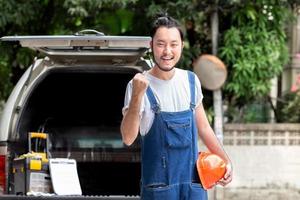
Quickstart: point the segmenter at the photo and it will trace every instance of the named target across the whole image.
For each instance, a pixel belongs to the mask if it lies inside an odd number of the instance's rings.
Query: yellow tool
[[[48,136],[46,133],[30,132],[29,131],[28,141],[29,139],[28,144],[29,152],[36,155],[41,157],[42,162],[48,162],[47,153],[48,155]]]

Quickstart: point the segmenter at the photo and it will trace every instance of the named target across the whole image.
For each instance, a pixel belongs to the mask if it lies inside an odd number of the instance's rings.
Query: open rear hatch
[[[133,64],[150,48],[150,37],[132,36],[106,36],[101,34],[91,35],[86,35],[79,33],[81,34],[69,35],[43,36],[6,36],[1,38],[2,41],[16,41],[20,43],[22,47],[27,47],[45,54],[55,61],[71,59],[81,59],[88,60],[93,59],[94,61],[101,60],[103,65],[111,63],[116,64],[126,64],[128,65]]]
[[[50,58],[51,69],[42,75],[33,74],[37,78],[31,78],[32,82],[22,95],[26,95],[24,102],[20,105],[18,113],[12,128],[14,137],[10,137],[12,152],[17,155],[26,153],[27,133],[41,131],[48,133],[50,137],[50,157],[73,158],[77,160],[79,178],[84,195],[138,195],[140,178],[140,147],[138,141],[130,147],[126,147],[122,142],[119,129],[122,117],[121,111],[127,83],[136,73],[142,71],[143,67],[135,65],[150,47],[150,37],[107,36],[101,35],[71,35],[69,36],[17,36],[1,37],[2,41],[19,41],[21,45],[43,53]]]

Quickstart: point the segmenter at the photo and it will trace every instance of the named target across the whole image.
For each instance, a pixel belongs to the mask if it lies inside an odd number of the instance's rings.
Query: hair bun
[[[157,13],[157,14],[153,17],[157,19],[159,18],[163,18],[164,17],[169,18],[169,16],[167,12],[165,11],[161,11]]]

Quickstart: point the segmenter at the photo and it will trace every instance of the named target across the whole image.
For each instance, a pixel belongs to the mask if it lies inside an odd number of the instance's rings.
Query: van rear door
[[[22,47],[26,47],[34,50],[40,52],[50,58],[50,62],[51,67],[58,66],[77,66],[75,65],[85,63],[94,64],[98,66],[110,65],[123,66],[135,66],[142,56],[149,50],[151,38],[149,37],[135,36],[107,36],[100,34],[92,34],[86,35],[79,33],[81,34],[67,35],[53,35],[25,36],[6,36],[1,38],[2,41],[14,42],[18,42]],[[11,128],[13,127],[12,123],[15,113],[12,111],[17,108],[22,99],[24,91],[24,84],[30,85],[35,78],[35,76],[39,76],[39,73],[32,73],[35,67],[41,63],[40,60],[39,62],[32,64],[27,71],[27,77],[22,77],[24,81],[16,86],[10,98],[2,114],[2,118],[0,121],[0,141],[8,141],[10,131],[14,138],[15,133]]]
[[[133,36],[108,36],[97,34],[99,35],[86,35],[66,35],[44,36],[6,36],[1,38],[2,41],[16,41],[20,43],[22,47],[27,47],[45,54],[54,60],[58,61],[74,59],[80,60],[88,57],[90,59],[97,61],[96,56],[102,64],[104,64],[109,62],[119,64],[134,64],[150,47],[151,37]]]
[[[67,36],[8,36],[0,38],[3,41],[19,42],[22,47],[26,47],[40,52],[51,59],[40,59],[30,66],[27,71],[20,80],[8,100],[2,115],[2,121],[0,121],[0,147],[2,143],[5,148],[5,152],[0,154],[6,157],[1,160],[6,160],[3,165],[3,174],[5,184],[2,188],[6,193],[10,179],[8,174],[9,170],[8,161],[8,156],[15,155],[12,153],[20,153],[13,149],[15,145],[20,141],[18,129],[26,133],[32,128],[28,125],[28,130],[21,128],[29,122],[37,123],[41,119],[35,111],[39,112],[45,116],[45,112],[39,106],[44,108],[48,106],[46,103],[42,106],[46,99],[48,103],[52,103],[56,100],[60,101],[67,98],[61,98],[53,93],[50,97],[45,97],[50,93],[49,90],[40,90],[45,92],[44,98],[40,97],[41,93],[38,93],[35,98],[36,102],[40,102],[36,108],[27,104],[28,108],[37,117],[32,119],[26,118],[24,108],[26,106],[24,102],[29,101],[34,90],[40,83],[36,80],[40,78],[40,73],[44,72],[43,67],[49,69],[50,63],[52,68],[65,66],[73,68],[73,66],[80,67],[93,66],[107,68],[107,71],[112,72],[108,75],[101,72],[95,73],[90,73],[94,78],[89,78],[88,70],[85,70],[85,73],[75,72],[70,77],[71,82],[65,82],[65,78],[64,74],[56,73],[52,83],[57,83],[52,85],[50,84],[44,87],[52,88],[56,86],[63,89],[62,85],[70,85],[72,80],[77,83],[74,77],[77,76],[85,80],[86,87],[90,83],[100,83],[95,85],[92,89],[88,90],[82,89],[82,91],[97,91],[97,86],[101,85],[105,88],[104,82],[120,76],[114,76],[113,72],[109,70],[122,68],[122,70],[129,66],[133,68],[127,76],[123,76],[122,82],[115,81],[115,88],[119,87],[117,84],[123,85],[132,74],[139,70],[136,66],[136,62],[146,53],[150,46],[151,37],[127,36],[82,35],[71,35]],[[102,146],[93,148],[98,151],[102,150],[97,154],[93,151],[88,151],[89,155],[96,155],[100,155],[97,160],[96,156],[92,157],[88,162],[92,162],[96,165],[108,157],[101,156],[108,150],[115,151],[115,148],[102,147],[105,145],[101,143]],[[105,107],[101,110],[94,109],[93,105],[96,105],[96,97],[87,99],[92,99],[95,103],[91,105],[90,101],[86,100],[82,95],[78,104],[74,104],[74,99],[79,99],[71,95],[69,97],[75,106],[81,105],[83,100],[85,100],[84,105],[87,105],[92,111],[92,108],[100,113],[105,111]],[[79,150],[93,149],[89,147],[94,143],[87,140],[78,140],[80,145],[86,145]],[[83,172],[89,173],[91,171],[85,170],[91,165],[86,162],[82,162],[83,168]],[[59,89],[61,95],[71,91],[75,94],[75,89],[70,90],[66,90]],[[106,162],[106,165],[101,167],[112,168],[109,166],[118,166]],[[134,160],[132,162],[139,170],[138,161]],[[72,108],[62,106],[55,110],[58,112],[60,108]],[[22,126],[20,122],[23,118],[26,119]],[[85,158],[87,153],[83,152],[81,157]],[[60,123],[51,121],[55,125],[60,126]],[[61,82],[57,81],[57,76],[61,77]],[[69,118],[76,119],[70,113]],[[122,155],[118,161],[125,159]],[[102,129],[96,127],[92,131],[97,129],[101,131]],[[116,101],[115,95],[111,102]],[[80,120],[87,115],[81,115]],[[120,152],[113,152],[114,153],[119,156]],[[103,121],[107,120],[103,114]],[[53,113],[51,109],[46,110]],[[110,143],[109,137],[106,141]],[[86,112],[83,108],[81,112]],[[88,131],[92,129],[83,129]],[[75,130],[82,130],[78,128]],[[122,161],[125,165],[127,163]]]

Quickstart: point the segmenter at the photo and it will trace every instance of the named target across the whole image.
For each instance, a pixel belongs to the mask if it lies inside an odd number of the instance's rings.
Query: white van
[[[105,36],[101,34],[77,34],[66,36],[14,36],[2,37],[1,41],[13,41],[18,42],[24,47],[30,48],[38,52],[42,57],[34,60],[32,64],[23,75],[15,87],[5,105],[0,121],[0,194],[14,194],[14,182],[12,174],[12,160],[28,151],[28,141],[27,137],[29,132],[46,132],[49,136],[49,157],[72,158],[77,161],[78,173],[83,195],[130,195],[139,195],[140,171],[140,148],[138,140],[134,145],[128,147],[123,144],[120,133],[121,113],[127,83],[137,72],[141,72],[150,67],[142,58],[149,49],[151,37],[119,36]]]

